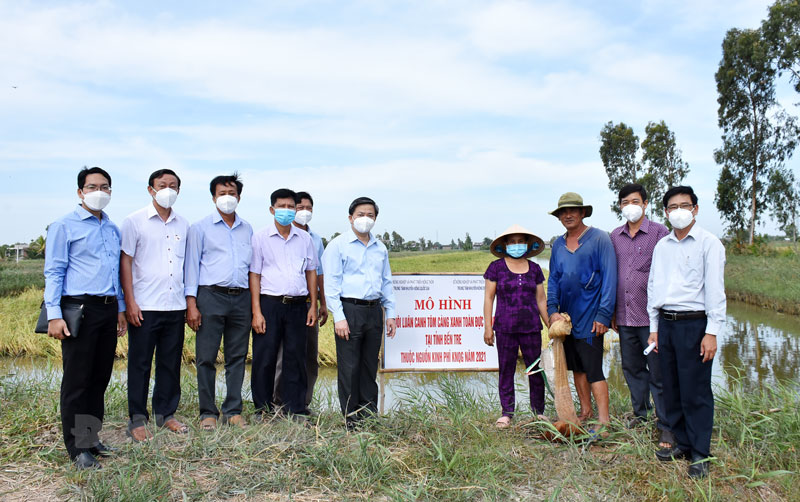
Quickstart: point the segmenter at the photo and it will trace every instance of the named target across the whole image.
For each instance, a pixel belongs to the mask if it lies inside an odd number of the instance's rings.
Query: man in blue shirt
[[[227,393],[222,406],[222,420],[232,425],[244,426],[241,391],[249,342],[251,317],[248,276],[252,252],[252,227],[236,213],[243,186],[236,173],[228,176],[217,176],[210,182],[210,189],[216,209],[212,214],[193,224],[189,229],[184,268],[187,311],[187,325],[196,332],[196,360],[200,416],[202,429],[209,430],[215,429],[220,412],[215,401],[216,361],[221,342],[224,342],[225,374]]]
[[[120,231],[102,210],[110,202],[111,176],[99,167],[83,168],[78,175],[78,197],[83,201],[75,210],[49,226],[46,243],[44,276],[45,280],[44,300],[48,318],[48,335],[61,341],[63,371],[60,399],[63,435],[68,454],[78,469],[100,468],[96,456],[110,454],[113,449],[102,444],[98,436],[104,417],[104,394],[110,379],[118,336],[124,335],[127,329],[122,289],[119,278]],[[62,314],[62,309],[80,308],[84,311],[78,332],[70,333]]]
[[[301,191],[296,193],[296,214],[292,225],[307,232],[312,240],[318,261],[316,270],[317,276],[317,286],[319,303],[318,316],[318,323],[307,327],[306,351],[305,355],[307,386],[305,398],[306,411],[310,413],[309,407],[312,400],[314,387],[318,377],[319,366],[318,357],[318,349],[319,327],[326,323],[328,316],[326,301],[324,294],[324,284],[323,269],[321,260],[324,249],[321,237],[311,229],[308,223],[312,220],[314,200],[308,192]],[[277,404],[283,402],[280,395],[282,366],[282,346],[278,355],[275,374],[274,399]]]
[[[558,312],[567,312],[572,320],[572,334],[565,339],[564,346],[568,369],[573,370],[573,377],[581,408],[579,417],[583,422],[592,416],[591,395],[595,400],[601,425],[610,423],[608,386],[602,369],[603,337],[611,323],[616,301],[616,256],[610,237],[606,232],[585,225],[582,219],[592,215],[592,206],[583,204],[582,196],[569,191],[560,197],[557,208],[550,213],[558,218],[567,231],[552,244],[548,284],[548,312],[551,324],[563,317]]]
[[[376,380],[385,316],[386,320],[386,335],[391,338],[396,332],[395,303],[387,248],[370,233],[378,213],[378,207],[372,199],[365,197],[354,199],[349,208],[349,219],[352,229],[330,241],[323,255],[323,265],[326,276],[325,292],[327,303],[335,324],[339,400],[342,411],[345,416],[347,427],[351,429],[359,422],[368,416],[377,413],[378,388]]]

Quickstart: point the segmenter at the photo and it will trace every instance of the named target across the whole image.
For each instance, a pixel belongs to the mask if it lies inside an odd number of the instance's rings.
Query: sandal
[[[511,417],[503,415],[504,416],[499,417],[495,423],[496,428],[500,429],[504,429],[510,427],[512,421]]]
[[[671,431],[664,430],[660,430],[659,440],[658,444],[659,448],[666,449],[670,449],[675,445],[676,441],[674,436]]]

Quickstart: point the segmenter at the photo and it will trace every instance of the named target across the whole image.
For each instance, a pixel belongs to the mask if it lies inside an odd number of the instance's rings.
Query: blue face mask
[[[295,217],[296,212],[294,209],[280,208],[276,208],[274,217],[276,222],[281,225],[286,226],[292,223]]]
[[[527,244],[511,244],[506,246],[506,253],[510,256],[514,258],[519,258],[523,256],[528,250]]]

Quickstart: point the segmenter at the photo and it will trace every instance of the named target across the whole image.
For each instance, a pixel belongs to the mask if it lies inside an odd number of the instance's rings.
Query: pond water
[[[713,384],[728,389],[738,381],[748,390],[756,390],[777,382],[797,382],[800,368],[800,317],[780,314],[773,311],[729,301],[726,331],[713,367]],[[385,373],[382,398],[385,411],[397,406],[401,401],[423,394],[436,398],[440,393],[442,384],[452,385],[453,379],[443,379],[442,374],[432,373]],[[41,360],[0,358],[0,376],[5,380],[21,379],[60,378],[60,363]],[[459,384],[478,397],[483,397],[497,403],[497,375],[493,372],[463,372],[454,374]],[[321,368],[312,406],[317,410],[338,409],[335,368]],[[620,365],[620,352],[618,343],[613,343],[604,358],[604,370],[612,390],[627,393]],[[527,385],[526,379],[522,373],[523,367],[519,364],[517,376],[517,399],[520,411],[528,409],[525,398]],[[184,365],[182,378],[193,390],[184,399],[196,399],[194,366]],[[126,380],[125,361],[118,361],[111,381],[122,383]],[[224,394],[223,368],[219,367],[217,383],[217,397]],[[552,373],[552,364],[547,350],[543,356],[546,372]],[[244,387],[245,399],[250,399],[249,366]]]

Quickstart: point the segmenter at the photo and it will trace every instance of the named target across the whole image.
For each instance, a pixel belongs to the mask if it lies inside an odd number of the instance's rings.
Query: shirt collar
[[[637,233],[642,232],[646,234],[648,233],[650,224],[650,220],[644,215],[644,219]],[[624,233],[632,238],[630,234],[629,227],[628,223],[624,223],[620,228],[619,234]]]
[[[218,210],[215,210],[212,214],[212,223],[217,224],[221,222],[227,226],[227,223],[224,223],[222,216]],[[239,219],[238,213],[235,213],[235,217],[233,225],[230,228],[232,229],[238,226],[241,222],[240,217]]]
[[[355,233],[352,228],[348,230],[347,239],[348,237],[348,242],[360,241],[358,237]],[[376,242],[377,240],[371,232],[369,233],[370,237],[369,241],[366,247],[368,247]]]
[[[95,216],[92,214],[81,205],[79,204],[76,209],[75,212],[81,220],[85,220],[90,218]],[[101,211],[102,219],[106,219],[107,217],[105,213]]]
[[[268,228],[268,236],[279,235],[283,240],[283,237],[279,234],[275,220],[274,221],[274,217],[272,221]],[[298,235],[301,230],[296,227],[292,224],[289,224],[290,231],[287,241],[291,239],[294,236]]]
[[[684,239],[684,241],[691,236],[693,240],[697,240],[700,230],[697,223],[696,218],[690,230]],[[668,235],[668,239],[669,238],[677,242],[682,242],[677,239],[674,228]]]
[[[152,218],[155,216],[161,218],[157,211],[152,201],[147,207],[147,215],[148,219]],[[171,221],[175,218],[175,214],[174,210],[170,210],[170,213],[165,223],[169,223]]]

